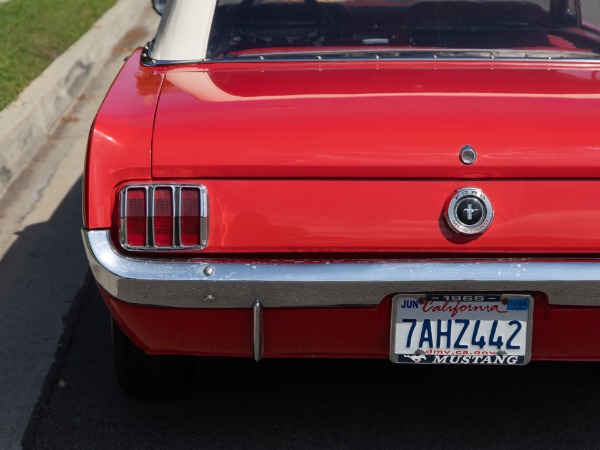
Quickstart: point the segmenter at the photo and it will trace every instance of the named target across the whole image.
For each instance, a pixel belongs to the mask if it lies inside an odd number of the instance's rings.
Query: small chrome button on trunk
[[[477,158],[477,154],[474,148],[469,145],[466,145],[460,148],[459,157],[462,163],[468,165],[474,164]]]

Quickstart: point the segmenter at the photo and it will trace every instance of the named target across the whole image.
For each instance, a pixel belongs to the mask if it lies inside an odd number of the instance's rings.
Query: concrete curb
[[[18,99],[0,112],[0,198],[9,185],[28,164],[45,143],[49,134],[71,104],[83,91],[89,82],[105,64],[113,54],[113,49],[131,27],[140,17],[147,5],[148,0],[118,0],[116,4],[83,36],[55,61],[21,93]]]

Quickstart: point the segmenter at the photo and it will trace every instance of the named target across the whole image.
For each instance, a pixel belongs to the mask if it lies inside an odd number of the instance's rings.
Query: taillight
[[[125,205],[126,215],[126,223],[127,245],[134,247],[142,247],[147,245],[147,210],[146,189],[140,188],[128,189]]]
[[[121,219],[120,237],[123,247],[130,250],[166,250],[189,249],[202,249],[206,247],[208,236],[208,216],[207,193],[205,186],[171,185],[148,185],[146,186],[128,186],[121,192],[120,221]]]
[[[156,247],[173,247],[175,238],[174,233],[174,223],[175,219],[174,212],[174,197],[173,188],[168,187],[154,188],[154,195],[153,218],[152,216],[153,225],[154,243]]]
[[[195,246],[200,245],[201,239],[200,231],[201,227],[201,223],[197,219],[200,215],[200,193],[197,189],[182,188],[181,192],[180,215],[180,228],[181,244],[187,246]]]

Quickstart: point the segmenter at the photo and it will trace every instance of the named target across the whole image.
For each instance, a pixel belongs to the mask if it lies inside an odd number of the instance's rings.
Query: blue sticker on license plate
[[[528,310],[529,308],[529,299],[527,298],[513,298],[508,302],[507,309],[507,310],[511,311],[522,310]]]

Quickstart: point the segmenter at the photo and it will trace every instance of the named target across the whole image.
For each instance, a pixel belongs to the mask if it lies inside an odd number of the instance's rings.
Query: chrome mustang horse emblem
[[[467,213],[468,220],[472,220],[473,218],[473,213],[479,211],[479,209],[473,209],[472,204],[469,203],[467,208],[463,210]]]

